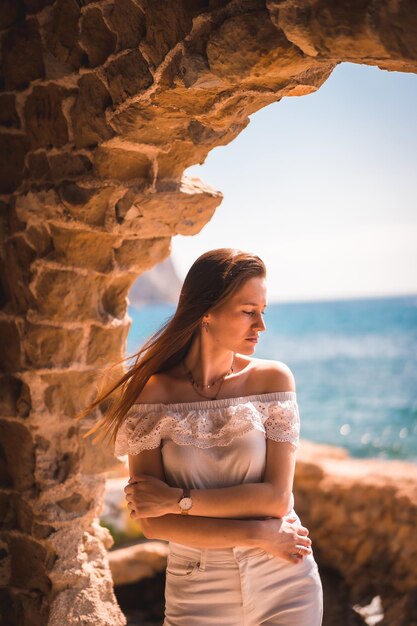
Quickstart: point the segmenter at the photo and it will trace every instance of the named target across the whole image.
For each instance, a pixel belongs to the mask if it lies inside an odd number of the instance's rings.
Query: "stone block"
[[[117,35],[117,49],[120,50],[137,47],[144,36],[146,32],[145,23],[145,14],[133,0],[115,0],[108,8],[106,15],[107,19],[111,24],[112,29]]]
[[[35,523],[33,526],[33,535],[35,539],[46,539],[51,536],[51,534],[56,531],[55,530],[53,526],[47,524],[43,524]]]
[[[57,187],[60,199],[70,220],[74,220],[88,224],[92,226],[104,227],[114,210],[112,200],[116,190],[112,187],[85,187],[79,184],[68,181],[62,183]]]
[[[173,138],[187,138],[188,134],[187,128],[190,122],[184,115],[183,111],[176,108],[167,106],[166,108],[160,107],[154,104],[145,104],[141,102],[133,102],[128,106],[126,106],[112,114],[112,123],[117,131],[122,134],[128,140],[134,142],[158,146],[171,145]],[[158,119],[158,124],[153,124],[154,119]]]
[[[198,179],[183,177],[178,190],[178,183],[173,191],[164,190],[153,194],[128,193],[116,204],[116,217],[119,224],[117,231],[126,236],[128,233],[141,238],[167,237],[176,234],[192,235],[198,233],[209,220],[222,199],[222,194],[203,184]]]
[[[14,209],[14,198],[10,198],[8,199],[0,200],[0,235],[2,242],[6,239],[13,233],[21,229],[24,229],[25,225],[20,223],[22,228],[17,227],[19,223],[18,220],[16,224],[17,228],[13,228],[14,224],[13,223],[16,217]]]
[[[27,98],[24,107],[24,113],[27,133],[33,147],[60,147],[68,142],[68,131],[67,122],[62,107],[64,98],[68,96],[70,92],[62,87],[51,83],[45,86],[35,86]]]
[[[0,491],[0,531],[15,529],[17,526],[17,519],[15,509],[13,505],[13,499],[10,494],[9,490],[5,491]],[[1,541],[0,543],[0,565],[1,563]],[[0,581],[1,579],[1,573],[0,575]],[[1,564],[0,567],[1,570]]]
[[[6,487],[22,491],[33,488],[35,479],[34,476],[35,463],[33,443],[32,437],[30,432],[24,424],[14,420],[4,419],[0,424],[0,486]]]
[[[29,178],[33,180],[48,180],[49,172],[49,164],[47,156],[45,151],[36,151],[28,154],[26,161],[26,165],[25,169],[24,174],[25,179]]]
[[[0,133],[0,192],[5,194],[10,193],[19,187],[23,179],[24,163],[25,156],[29,150],[30,146],[29,140],[26,136],[14,133],[4,131]]]
[[[91,325],[87,348],[87,354],[86,361],[88,365],[96,365],[109,363],[113,360],[124,358],[126,340],[130,325],[126,323],[111,327],[106,327],[95,325]]]
[[[67,179],[75,179],[87,175],[92,168],[92,164],[89,158],[83,154],[77,154],[73,152],[63,152],[60,154],[52,154],[48,156],[48,161],[49,167],[47,176],[47,180],[56,181]]]
[[[38,274],[36,284],[31,286],[37,302],[33,304],[34,310],[41,316],[52,321],[62,320],[69,321],[80,321],[95,320],[100,317],[102,295],[106,287],[107,282],[103,276],[93,273],[86,275],[67,269],[53,269],[48,267],[38,268]]]
[[[31,408],[31,402],[30,391],[28,385],[18,378],[8,374],[0,376],[0,414],[4,416],[13,417],[21,416],[23,419],[29,415]]]
[[[57,501],[57,505],[66,512],[69,513],[85,514],[91,509],[93,505],[93,501],[88,501],[80,494],[76,493]]]
[[[71,110],[71,115],[74,134],[74,141],[77,148],[93,146],[102,141],[110,139],[115,133],[108,124],[105,117],[105,110],[112,105],[112,100],[110,94],[103,83],[97,76],[92,73],[81,75],[78,85],[79,91]]]
[[[42,224],[46,226],[48,219],[66,219],[65,210],[58,195],[57,190],[48,185],[44,187],[37,186],[35,189],[26,191],[21,193],[14,198],[14,221],[19,220],[24,226],[20,229],[16,228],[16,230],[25,230],[29,223],[38,227]],[[42,219],[38,218],[42,214]]]
[[[5,300],[8,301],[10,310],[15,314],[26,313],[28,308],[34,303],[33,295],[30,290],[28,283],[30,278],[31,265],[36,256],[35,252],[33,249],[23,237],[16,236],[7,240],[4,245],[6,254],[2,260],[3,272],[2,282]]]
[[[10,221],[11,203],[0,201],[0,236],[2,241],[8,237],[10,233]]]
[[[45,7],[50,5],[54,3],[54,0],[24,0],[24,4],[26,9],[27,14],[33,14],[38,12],[45,8]]]
[[[131,50],[125,54],[121,55],[116,58],[106,66],[105,71],[108,82],[110,93],[115,104],[120,103],[132,96],[139,94],[147,89],[153,82],[153,78],[148,68],[148,65],[139,50]]]
[[[112,317],[120,319],[124,317],[127,311],[127,295],[132,284],[137,277],[137,273],[127,273],[127,272],[119,277],[112,279],[110,286],[107,287],[103,295],[102,302],[103,309]]]
[[[37,460],[37,465],[36,476],[40,489],[46,489],[57,484],[62,484],[78,471],[78,463],[79,455],[74,453],[61,450],[61,445],[68,447],[74,447],[74,441],[67,441],[63,442],[58,439],[54,448],[54,441],[45,439],[39,435],[35,435],[35,448]]]
[[[99,432],[95,432],[82,440],[80,450],[81,457],[80,462],[80,471],[84,474],[102,474],[100,473],[111,471],[120,467],[121,463],[114,455],[114,448],[113,444],[109,443],[105,445],[102,443],[92,441]]]
[[[94,270],[98,272],[108,272],[112,270],[114,266],[114,259],[113,246],[115,239],[113,235],[106,233],[89,230],[80,230],[63,226],[51,224],[51,233],[54,249],[52,253],[47,258],[65,265],[84,268]]]
[[[164,85],[164,89],[155,90],[150,94],[148,106],[159,108],[168,111],[181,111],[188,124],[191,119],[198,119],[203,122],[217,124],[221,121],[225,127],[230,122],[223,114],[224,104],[230,100],[233,95],[230,91],[230,86],[223,81],[221,85],[210,85],[206,88],[187,88],[182,80],[177,77],[180,72],[180,61],[172,59],[171,63],[167,64],[162,71],[163,76],[160,82]],[[253,95],[254,100],[263,102],[264,93]],[[239,118],[240,123],[244,122],[248,112]],[[224,96],[220,92],[225,92]]]
[[[192,11],[188,8],[186,0],[180,0],[176,3],[172,4],[163,0],[155,0],[148,4],[145,14],[146,26],[146,37],[142,42],[141,46],[145,51],[147,56],[152,62],[155,68],[159,65],[169,51],[190,32],[192,24],[193,17],[201,11],[207,11],[207,4],[201,0],[194,2]]]
[[[270,12],[266,9],[235,15],[230,17],[212,31],[206,49],[207,58],[211,72],[225,80],[230,84],[240,84],[245,80],[250,80],[252,85],[259,78],[264,88],[272,78],[271,87],[276,89],[280,82],[285,80],[308,69],[312,63],[285,35],[271,20]]]
[[[22,499],[20,495],[15,493],[0,492],[0,531],[11,530],[17,530],[31,535],[33,522],[33,513],[28,503]]]
[[[107,147],[99,147],[94,154],[94,168],[93,172],[96,177],[115,179],[122,181],[128,181],[134,179],[135,185],[144,189],[151,184],[153,175],[152,164],[148,157],[138,150],[136,151],[118,148],[107,144]]]
[[[11,128],[20,128],[21,124],[20,119],[17,112],[15,102],[15,95],[11,93],[2,93],[0,96],[0,125],[2,125]]]
[[[29,275],[30,267],[36,258],[36,251],[25,237],[23,233],[19,232],[7,240],[5,244],[5,251],[8,258],[14,257],[18,266],[21,270],[21,277],[26,279]]]
[[[52,249],[52,242],[47,224],[39,222],[37,223],[33,223],[28,225],[25,232],[25,239],[33,250],[35,250],[37,257],[45,257]]]
[[[0,623],[9,626],[43,626],[48,623],[49,603],[47,598],[44,593],[35,588],[27,591],[20,589],[4,588],[0,588]]]
[[[2,357],[0,361],[0,370],[7,372],[17,372],[22,368],[20,338],[20,336],[17,324],[15,320],[5,319],[0,319],[0,344],[2,347]]]
[[[10,587],[30,590],[35,589],[47,594],[51,589],[51,582],[47,574],[48,570],[50,570],[56,558],[56,556],[53,550],[44,546],[28,537],[18,536],[9,536],[7,539],[11,561]]]
[[[57,0],[54,4],[49,19],[44,26],[44,37],[47,48],[51,55],[72,69],[77,69],[87,64],[88,60],[87,54],[78,43],[79,31],[80,5],[76,0]]]
[[[44,390],[44,401],[46,409],[51,415],[59,416],[63,419],[73,417],[93,400],[96,391],[95,386],[96,373],[91,371],[82,371],[70,370],[59,373],[47,373],[41,375],[41,379]]]
[[[45,74],[42,52],[42,44],[37,20],[34,18],[30,18],[14,26],[3,35],[1,43],[2,60],[5,85],[6,90],[22,89],[26,88],[31,81],[36,79],[43,78]]]
[[[289,40],[293,41],[305,54],[313,57],[349,60],[360,59],[385,59],[394,58],[405,57],[416,60],[415,38],[404,25],[417,16],[414,2],[409,2],[398,5],[379,5],[376,11],[372,11],[368,2],[358,2],[348,7],[344,3],[331,11],[326,1],[321,0],[313,7],[308,4],[303,8],[301,14],[288,5],[284,6],[279,2],[272,0],[268,5],[272,21],[284,31]],[[397,36],[400,31],[402,36]]]
[[[134,268],[143,272],[151,268],[165,258],[169,256],[171,249],[171,237],[157,237],[150,239],[126,239],[114,250],[116,263],[120,269],[127,270]]]
[[[8,545],[6,541],[0,538],[0,591],[2,587],[7,587],[10,579],[10,558]],[[2,607],[4,604],[0,601],[0,619],[2,615]]]
[[[40,324],[39,325],[26,322],[24,336],[22,339],[22,345],[26,366],[30,368],[63,368],[68,367],[76,362],[83,362],[85,357],[82,343],[85,332],[83,328],[63,328],[59,326]]]
[[[114,51],[117,43],[117,36],[107,25],[103,17],[102,11],[97,7],[93,7],[87,9],[82,16],[80,24],[81,35],[80,40],[82,46],[87,52],[90,67],[94,67],[103,64]]]
[[[174,141],[169,150],[159,153],[157,158],[158,164],[158,179],[173,179],[179,181],[185,169],[193,164],[198,163],[203,164],[209,151],[209,146],[200,145],[197,147],[190,141]]]
[[[0,30],[4,30],[16,23],[24,18],[25,11],[23,0],[4,0],[0,4]]]

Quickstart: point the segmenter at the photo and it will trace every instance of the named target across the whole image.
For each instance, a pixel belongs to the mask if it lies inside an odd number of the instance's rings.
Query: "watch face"
[[[188,510],[191,508],[192,504],[192,499],[188,497],[183,497],[179,502],[180,508],[184,510]]]

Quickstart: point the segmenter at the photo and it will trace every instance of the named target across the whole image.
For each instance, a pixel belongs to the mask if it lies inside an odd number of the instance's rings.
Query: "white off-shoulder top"
[[[231,398],[166,404],[160,403],[139,403],[132,405],[117,433],[115,451],[116,456],[128,454],[135,455],[146,449],[157,448],[160,444],[166,481],[169,486],[196,489],[221,488],[248,482],[262,482],[266,465],[266,438],[281,442],[288,442],[296,449],[299,444],[300,420],[295,391],[281,391]],[[292,496],[292,505],[287,513],[294,511],[294,496]]]

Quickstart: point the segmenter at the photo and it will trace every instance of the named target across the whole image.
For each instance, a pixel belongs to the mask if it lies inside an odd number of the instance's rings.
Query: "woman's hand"
[[[177,512],[178,507],[177,503],[182,493],[182,489],[171,487],[161,480],[152,475],[140,474],[134,474],[129,480],[127,485],[124,490],[131,518],[148,517],[156,517],[171,513]]]
[[[262,524],[260,545],[266,552],[282,558],[293,563],[299,563],[304,557],[312,552],[310,547],[312,543],[308,536],[309,530],[300,524],[299,520],[295,515],[289,514],[281,518],[272,518],[263,520]]]

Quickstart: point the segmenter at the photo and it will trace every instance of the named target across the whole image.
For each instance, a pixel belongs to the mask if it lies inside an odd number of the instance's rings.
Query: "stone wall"
[[[302,441],[297,461],[295,477],[295,508],[302,521],[309,529],[315,556],[322,569],[336,573],[344,582],[349,590],[349,604],[367,605],[376,596],[381,596],[384,618],[377,626],[417,626],[417,543],[415,539],[417,514],[417,465],[401,461],[390,461],[375,459],[352,459],[345,449]]]
[[[170,254],[170,238],[177,234],[194,235],[209,221],[222,197],[220,192],[182,174],[186,167],[203,161],[213,147],[227,144],[247,126],[250,114],[286,96],[299,96],[318,90],[339,62],[350,61],[398,71],[417,72],[416,4],[411,0],[394,3],[356,0],[353,4],[326,0],[213,1],[190,0],[6,0],[0,4],[0,213],[2,282],[0,292],[0,334],[2,349],[0,385],[0,463],[1,491],[0,603],[3,619],[10,624],[57,624],[65,614],[65,624],[119,625],[125,622],[114,600],[104,544],[110,540],[95,522],[102,500],[103,472],[115,463],[110,451],[99,453],[79,437],[81,426],[72,417],[95,394],[95,378],[99,369],[123,355],[129,321],[126,315],[127,293],[136,277]]]

